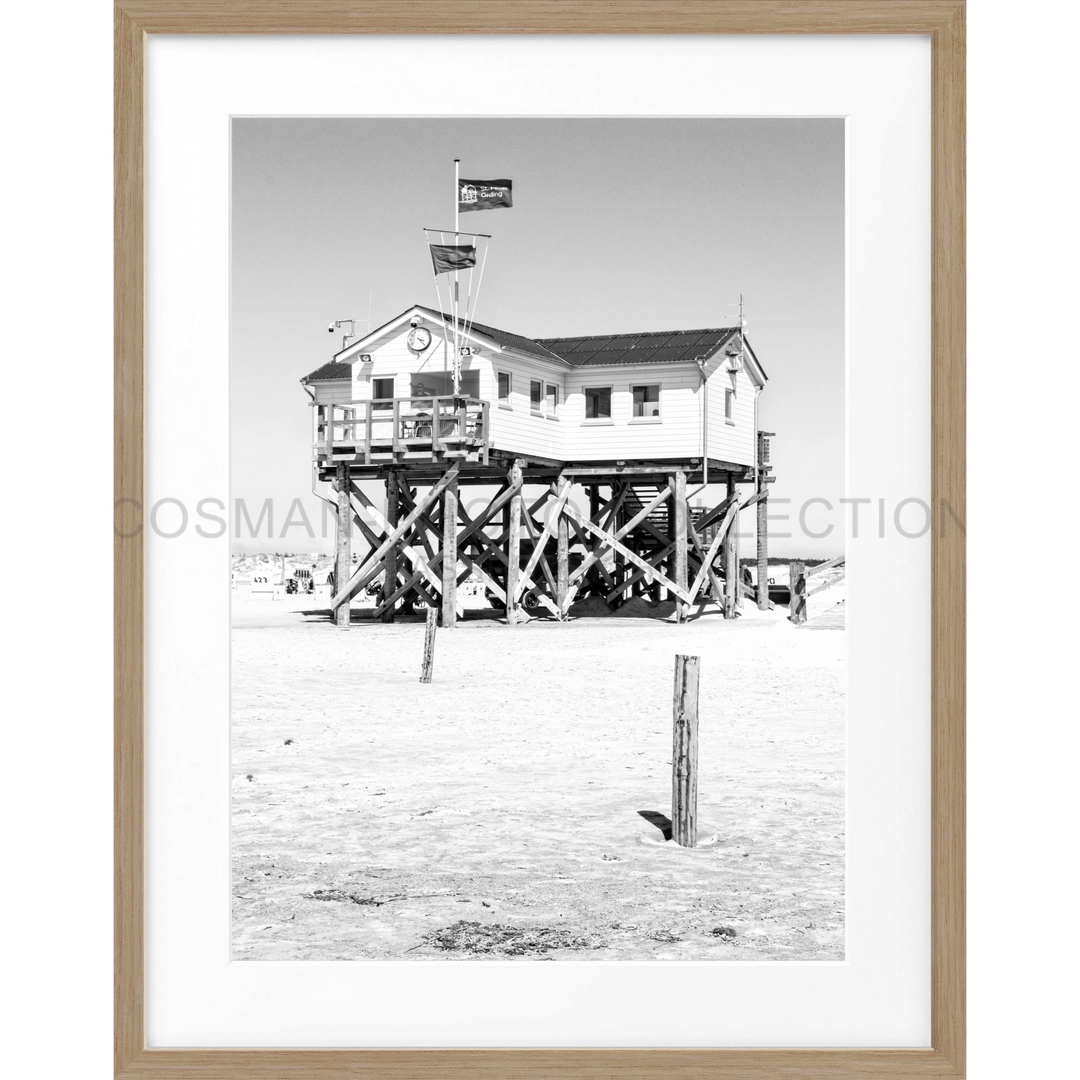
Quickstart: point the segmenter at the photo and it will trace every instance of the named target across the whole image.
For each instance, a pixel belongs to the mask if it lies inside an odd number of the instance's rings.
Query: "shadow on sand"
[[[670,818],[663,814],[652,810],[639,810],[638,814],[655,827],[660,830],[665,841],[672,840],[672,823]]]

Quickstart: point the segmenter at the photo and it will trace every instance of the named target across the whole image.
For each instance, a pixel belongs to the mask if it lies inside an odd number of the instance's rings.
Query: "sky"
[[[725,326],[737,319],[740,292],[746,297],[747,338],[771,379],[760,398],[760,427],[777,433],[772,442],[772,513],[793,518],[772,521],[771,555],[828,557],[841,553],[840,529],[818,540],[798,530],[798,507],[816,497],[838,506],[844,484],[844,127],[841,119],[615,118],[529,118],[239,118],[232,121],[232,284],[230,376],[232,500],[244,499],[255,522],[264,499],[274,500],[273,535],[250,540],[246,523],[238,550],[331,551],[334,537],[310,491],[310,410],[299,380],[341,348],[341,335],[326,332],[330,321],[353,318],[376,328],[415,303],[437,306],[423,227],[453,228],[455,156],[464,178],[513,180],[514,207],[463,215],[461,228],[493,234],[476,320],[530,338]],[[317,538],[313,542],[289,508],[299,497]],[[825,527],[820,503],[807,514],[812,530]]]

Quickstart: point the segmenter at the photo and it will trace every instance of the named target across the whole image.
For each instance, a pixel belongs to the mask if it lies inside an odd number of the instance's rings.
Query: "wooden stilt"
[[[768,568],[768,521],[767,488],[763,483],[763,479],[759,479],[759,492],[761,496],[756,509],[757,522],[756,526],[757,598],[757,607],[762,610],[769,609]]]
[[[676,505],[674,476],[669,476],[667,482],[672,495],[667,507],[666,533],[673,541],[676,534]],[[666,563],[666,576],[673,580],[677,577],[675,547],[673,547]],[[653,600],[658,602],[666,598],[666,590],[658,584],[653,589]]]
[[[385,560],[385,568],[382,586],[380,593],[380,605],[396,592],[397,580],[399,544],[394,544],[388,551]],[[399,522],[399,480],[396,470],[391,469],[386,479],[387,509],[386,515],[389,532],[393,532]],[[389,604],[380,616],[383,623],[392,623],[395,619],[395,605]]]
[[[672,837],[680,846],[695,847],[697,838],[698,700],[700,657],[677,655],[675,659],[673,714],[672,791]]]
[[[623,504],[630,490],[629,484],[617,483],[612,485],[613,504],[608,521],[608,531],[616,531],[626,520],[622,512]],[[623,554],[616,549],[613,553],[613,577],[617,584],[623,583],[626,578],[626,562]]]
[[[615,586],[615,578],[612,578],[606,566],[602,562],[591,569],[588,581],[592,584],[594,593],[607,585]],[[600,489],[598,484],[590,484],[589,489],[589,518],[591,522],[598,522],[600,510]],[[615,489],[611,488],[611,498],[615,497]],[[577,537],[583,542],[583,533]],[[576,535],[579,530],[575,529]]]
[[[768,516],[767,495],[768,491],[767,474],[769,455],[769,432],[758,431],[757,436],[757,494],[759,498],[756,511],[756,554],[758,587],[756,600],[759,609],[766,610],[770,607],[768,591]]]
[[[727,532],[724,543],[725,556],[724,560],[725,570],[724,616],[727,620],[735,617],[738,603],[738,576],[740,571],[737,540],[738,520],[736,516]],[[737,490],[734,478],[729,472],[727,480],[727,495],[729,500],[733,502],[737,499]]]
[[[456,476],[445,488],[442,499],[442,581],[441,600],[442,618],[441,623],[443,628],[450,629],[456,627],[457,575],[457,516],[458,486]]]
[[[426,610],[426,621],[425,640],[420,683],[431,683],[432,679],[434,650],[438,615],[436,608],[429,606]]]
[[[557,580],[556,603],[561,613],[565,611],[564,606],[569,590],[569,518],[563,511],[561,506],[557,506],[558,513],[557,528]],[[566,493],[570,485],[569,481],[561,476],[558,483],[560,497]]]
[[[514,458],[509,475],[510,488],[516,492],[510,503],[510,512],[508,536],[506,617],[508,625],[513,626],[519,622],[519,611],[517,599],[517,590],[521,564],[521,530],[522,496],[519,490],[522,482],[522,468],[519,460]]]
[[[674,582],[683,592],[687,592],[688,576],[687,543],[688,535],[687,523],[688,517],[688,509],[686,493],[686,472],[678,471],[672,478],[674,513],[674,539],[675,543],[674,560]],[[676,597],[676,621],[684,622],[688,614],[687,606]]]
[[[337,492],[337,517],[335,575],[336,590],[340,590],[349,579],[351,572],[351,534],[352,512],[347,464],[338,462],[335,484]],[[350,604],[344,603],[335,610],[336,625],[343,629],[350,629]]]

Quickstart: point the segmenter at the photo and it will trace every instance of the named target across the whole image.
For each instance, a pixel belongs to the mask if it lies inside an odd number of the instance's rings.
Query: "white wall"
[[[563,431],[565,425],[566,370],[503,350],[490,361],[491,391],[487,397],[491,402],[491,441],[494,448],[521,452],[558,460],[563,460]],[[534,380],[557,386],[559,403],[552,417],[545,396],[539,414],[532,412],[530,402],[530,383]],[[500,370],[512,375],[510,407],[500,406],[497,399],[497,374]]]
[[[701,378],[693,365],[635,364],[571,369],[567,378],[567,393],[563,419],[565,424],[564,453],[569,460],[593,460],[652,457],[691,457],[701,455],[701,416],[697,390]],[[660,384],[660,422],[635,420],[632,416],[632,386]],[[612,415],[610,424],[585,419],[585,387],[612,387]]]
[[[714,360],[707,367],[708,419],[708,439],[707,450],[709,458],[743,464],[754,465],[756,450],[755,407],[755,386],[745,368],[733,375],[724,370],[721,362]],[[732,424],[725,418],[725,391],[734,389]]]
[[[448,372],[451,368],[452,347],[448,348],[437,328],[427,324],[432,331],[432,343],[423,354],[417,355],[407,346],[407,337],[411,328],[407,323],[389,332],[383,339],[365,350],[373,357],[370,363],[353,362],[352,401],[371,400],[373,379],[391,377],[395,379],[394,395],[398,397],[407,397],[410,393],[410,375],[422,372]],[[480,370],[481,397],[486,397],[489,390],[494,393],[494,385],[485,384],[485,373],[490,374],[490,363],[483,356],[463,358],[462,371]]]

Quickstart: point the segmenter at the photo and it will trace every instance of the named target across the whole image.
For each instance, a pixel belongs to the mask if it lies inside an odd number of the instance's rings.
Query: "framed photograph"
[[[964,1072],[964,12],[963,2],[725,3],[191,4],[116,2],[116,1070],[117,1076],[655,1076],[960,1077]]]

